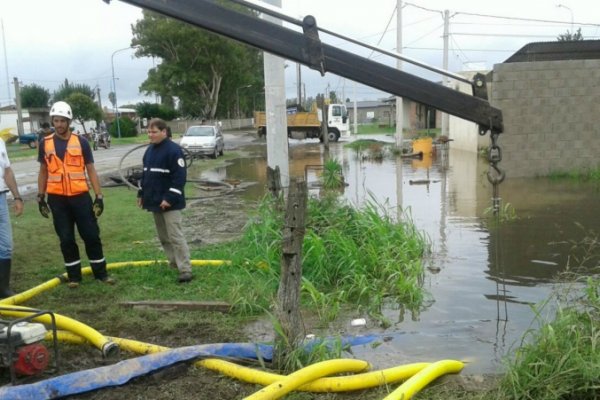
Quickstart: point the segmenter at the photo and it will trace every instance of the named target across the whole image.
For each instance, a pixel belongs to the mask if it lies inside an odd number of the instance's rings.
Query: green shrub
[[[119,120],[120,137],[134,137],[137,136],[137,124],[131,119],[127,117],[120,117]],[[110,127],[109,132],[112,137],[119,137],[119,134],[117,128],[117,121],[115,120]]]

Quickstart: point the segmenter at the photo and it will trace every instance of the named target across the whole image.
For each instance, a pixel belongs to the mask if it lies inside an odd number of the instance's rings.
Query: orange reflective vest
[[[90,191],[89,190],[85,172],[85,166],[83,154],[78,136],[72,132],[67,145],[63,161],[57,156],[54,141],[54,134],[48,136],[44,138],[45,159],[48,171],[47,185],[46,192],[50,194],[54,194],[68,196],[72,196]]]

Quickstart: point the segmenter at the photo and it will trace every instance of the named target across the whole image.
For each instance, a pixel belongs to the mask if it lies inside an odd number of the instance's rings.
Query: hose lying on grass
[[[137,354],[147,355],[162,354],[162,357],[138,358],[124,361],[112,366],[80,372],[100,376],[105,376],[105,380],[89,378],[90,384],[88,391],[103,387],[123,384],[133,377],[142,375],[175,363],[202,357],[195,365],[207,368],[249,383],[259,384],[266,387],[246,398],[250,400],[277,399],[294,390],[313,392],[341,392],[365,389],[406,380],[401,386],[388,396],[384,400],[408,399],[441,375],[460,372],[464,365],[459,361],[445,360],[434,363],[416,363],[377,371],[365,372],[370,366],[367,362],[353,359],[331,360],[314,364],[286,376],[245,367],[228,361],[211,357],[229,357],[270,359],[272,347],[260,344],[218,344],[191,346],[172,353],[169,348],[128,339],[105,337],[91,327],[67,317],[55,314],[58,340],[66,342],[84,344],[89,343],[100,349],[105,356],[115,355],[119,348]],[[0,392],[0,398],[23,399],[27,398],[46,399],[56,398],[52,389],[61,386],[61,396],[79,393],[81,385],[76,373],[54,378],[31,385],[23,385],[4,389],[16,391],[9,393]],[[38,286],[0,301],[0,305],[14,305],[14,310],[1,310],[0,315],[22,317],[32,313],[32,309],[15,306],[66,281],[66,273]],[[144,261],[113,263],[106,265],[110,269],[132,266],[148,266],[158,263],[153,261]],[[229,262],[223,260],[192,260],[192,266],[219,266]],[[362,344],[374,339],[370,336],[355,339],[355,344]],[[19,393],[27,393],[27,387],[36,391],[34,396],[18,397]],[[335,377],[327,376],[343,372],[362,372],[357,374]],[[35,319],[49,325],[50,317],[46,315]],[[91,267],[82,269],[83,275],[92,275]],[[46,339],[52,339],[53,333],[49,332]]]

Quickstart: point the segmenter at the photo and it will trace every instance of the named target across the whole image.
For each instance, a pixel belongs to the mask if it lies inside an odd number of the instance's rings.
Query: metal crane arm
[[[306,16],[303,22],[304,34],[253,16],[244,14],[219,5],[213,0],[121,0],[127,3],[159,13],[247,44],[273,54],[308,66],[323,73],[330,72],[349,79],[400,97],[406,98],[478,124],[480,133],[489,131],[500,134],[503,130],[502,110],[492,107],[486,99],[466,94],[402,71],[323,43],[319,40],[314,16]],[[476,79],[473,89],[475,93],[485,92],[485,81],[480,74]]]

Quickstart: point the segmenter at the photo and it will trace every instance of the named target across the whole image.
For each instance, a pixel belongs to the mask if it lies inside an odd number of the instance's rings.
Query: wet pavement
[[[383,312],[393,325],[384,330],[366,316],[350,313],[338,321],[334,329],[344,334],[360,334],[375,333],[382,337],[382,344],[375,348],[368,346],[353,349],[355,356],[369,361],[378,369],[410,362],[431,361],[448,358],[468,361],[465,372],[472,374],[500,372],[503,357],[517,347],[524,333],[536,325],[532,306],[546,299],[557,285],[555,280],[557,272],[578,266],[582,255],[572,250],[573,244],[581,242],[600,227],[600,216],[596,209],[600,195],[597,184],[543,179],[508,179],[499,187],[503,203],[511,203],[518,218],[501,224],[491,224],[484,211],[491,206],[491,188],[486,178],[487,166],[476,154],[458,151],[438,151],[436,156],[421,160],[386,158],[378,162],[344,147],[345,141],[330,144],[329,154],[341,162],[347,186],[343,196],[350,202],[359,206],[373,197],[402,218],[411,218],[419,229],[427,234],[432,244],[432,255],[426,259],[427,269],[424,286],[428,293],[426,304],[420,312],[411,312],[392,307]],[[264,143],[251,147],[259,156],[234,160],[232,165],[205,173],[205,179],[236,179],[257,184],[248,186],[245,196],[256,199],[264,193],[266,164]],[[306,176],[309,182],[317,179],[316,172],[304,166],[324,164],[325,154],[318,141],[292,141],[290,145],[290,175]],[[359,317],[368,318],[365,326],[351,327],[350,320]],[[391,137],[370,135],[365,138],[393,142]],[[260,333],[258,328],[255,339],[264,340],[268,332]],[[541,314],[552,314],[552,307],[546,307]]]

